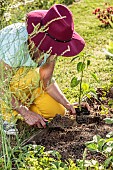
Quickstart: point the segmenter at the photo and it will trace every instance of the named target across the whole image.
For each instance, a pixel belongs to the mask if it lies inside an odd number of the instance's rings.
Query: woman
[[[11,103],[12,105],[12,115],[19,113],[24,119],[27,124],[45,128],[47,119],[52,118],[57,114],[64,115],[67,109],[70,114],[76,114],[74,107],[74,105],[70,103],[61,91],[55,81],[52,77],[54,69],[57,56],[61,56],[68,57],[74,56],[78,54],[83,50],[85,43],[82,37],[78,33],[74,31],[74,25],[73,21],[72,14],[68,8],[64,5],[58,4],[59,5],[54,5],[48,10],[40,10],[32,11],[27,14],[26,21],[26,25],[23,23],[19,23],[13,24],[5,28],[0,31],[1,47],[0,51],[1,61],[3,64],[6,71],[13,68],[18,68],[16,74],[15,72],[10,81],[10,88],[12,99]],[[2,101],[2,112],[4,116],[6,112],[6,106]],[[88,103],[83,103],[88,109],[89,109]],[[7,112],[7,118],[11,117],[11,113],[10,116]],[[7,76],[5,74],[5,79]]]

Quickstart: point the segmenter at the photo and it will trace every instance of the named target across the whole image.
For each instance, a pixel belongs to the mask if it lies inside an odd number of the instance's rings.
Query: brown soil
[[[59,115],[58,115],[51,121],[46,129],[41,129],[34,133],[32,131],[31,137],[23,141],[23,145],[31,143],[35,143],[36,144],[45,146],[46,151],[47,150],[55,150],[59,151],[62,156],[62,160],[66,160],[70,158],[74,160],[78,159],[82,159],[83,154],[85,147],[85,142],[92,140],[94,135],[99,135],[104,138],[105,138],[107,133],[111,131],[113,131],[113,125],[111,125],[105,124],[104,119],[106,117],[113,117],[113,109],[108,106],[108,100],[112,98],[111,93],[107,93],[102,89],[98,89],[97,91],[98,99],[99,100],[97,100],[92,97],[88,102],[91,108],[90,113],[90,115],[83,115],[77,116],[77,119],[71,116],[67,115],[63,117]],[[87,155],[86,158],[89,159],[96,159],[100,162],[103,162],[105,158],[100,153],[87,151]],[[108,114],[106,115],[101,115],[100,113],[102,109],[102,103],[107,109],[108,107]],[[104,94],[104,100],[101,99]],[[20,130],[21,132],[21,127]]]

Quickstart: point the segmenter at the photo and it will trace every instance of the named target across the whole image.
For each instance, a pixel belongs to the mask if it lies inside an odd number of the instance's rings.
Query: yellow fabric
[[[1,101],[1,108],[2,116],[3,120],[7,120],[9,122],[13,122],[14,121],[16,116],[17,116],[18,113],[14,110],[13,110],[3,101]]]
[[[60,104],[54,100],[54,99],[41,89],[39,82],[40,79],[39,72],[38,68],[23,67],[21,68],[20,68],[12,78],[12,79],[10,83],[10,90],[13,95],[19,100],[21,101],[23,105],[27,106],[30,110],[35,112],[41,115],[46,118],[52,118],[57,114],[65,115],[65,108]],[[13,110],[12,113],[8,113],[8,107],[2,101],[2,110],[3,116],[5,120],[9,120],[12,116],[13,115],[17,115],[17,112]]]
[[[55,117],[56,114],[59,114],[64,115],[65,113],[65,109],[61,104],[56,101],[50,96],[45,92],[41,93],[41,95],[35,99],[33,103],[30,107],[30,110],[39,114],[43,116],[43,117],[48,119],[51,118]],[[40,93],[40,88],[39,88],[35,90],[35,94]]]
[[[32,94],[35,89],[39,87],[39,82],[40,78],[39,73],[39,69],[37,68],[23,67],[22,66],[12,78],[11,82],[10,83],[10,89],[12,93],[16,96],[19,101],[20,99],[22,103],[28,107],[29,107],[29,106],[32,102],[34,100]]]

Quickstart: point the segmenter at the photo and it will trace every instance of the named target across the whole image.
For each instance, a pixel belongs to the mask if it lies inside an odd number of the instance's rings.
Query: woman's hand
[[[65,106],[68,111],[69,114],[76,115],[76,112],[73,104],[68,104]]]
[[[29,110],[28,109],[26,113],[24,113],[24,117],[23,115],[25,121],[28,125],[33,126],[34,125],[39,127],[37,128],[43,128],[41,127],[46,128],[46,124],[47,120],[38,114]]]
[[[88,103],[86,102],[82,102],[80,106],[84,106],[82,107],[87,108],[88,111],[90,111],[90,107]],[[78,103],[74,103],[73,106],[79,106],[79,104]]]
[[[66,107],[69,112],[69,114],[76,115],[76,111],[74,106],[79,106],[79,104],[77,103],[73,103],[75,104],[67,104],[67,106]],[[82,102],[81,105],[82,106],[88,109],[89,111],[90,109],[90,107],[88,103],[86,102]]]
[[[17,112],[21,114],[27,124],[33,126],[34,125],[39,127],[37,128],[43,128],[41,127],[46,128],[46,122],[49,122],[47,120],[40,115],[34,112],[30,111],[27,107],[22,105],[21,102],[20,102],[13,97],[12,98],[12,103],[13,109],[17,111]]]

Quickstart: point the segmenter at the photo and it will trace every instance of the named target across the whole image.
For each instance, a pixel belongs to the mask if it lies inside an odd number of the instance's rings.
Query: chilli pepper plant
[[[103,9],[97,8],[93,11],[93,15],[94,13],[97,17],[97,19],[99,19],[104,26],[109,26],[113,27],[113,6],[111,6],[107,3],[106,2]]]

